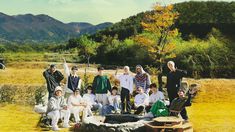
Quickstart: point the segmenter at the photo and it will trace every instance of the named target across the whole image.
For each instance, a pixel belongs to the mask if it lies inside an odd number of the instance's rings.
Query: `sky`
[[[104,22],[112,22],[114,23],[143,11],[151,10],[154,3],[158,3],[165,4],[182,2],[187,0],[0,0],[0,12],[9,15],[28,14],[32,14],[36,15],[40,14],[44,14],[48,15],[65,23],[74,22],[88,22],[94,24],[98,24]],[[235,1],[233,0],[213,0],[216,1]],[[196,1],[207,1],[205,0],[193,0]]]

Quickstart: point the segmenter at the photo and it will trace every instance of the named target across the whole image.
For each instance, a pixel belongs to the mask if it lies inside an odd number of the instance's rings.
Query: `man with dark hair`
[[[65,93],[66,93],[65,95],[66,97],[72,94],[73,94],[76,89],[81,89],[82,79],[81,79],[79,75],[78,77],[78,67],[76,66],[72,66],[71,71],[70,71],[65,59],[64,60],[64,69],[67,80],[65,87]]]
[[[164,101],[165,98],[163,93],[157,89],[157,85],[154,83],[153,82],[150,86],[150,90],[152,93],[149,97],[149,105],[145,108],[147,112],[149,112],[153,104],[159,100]]]
[[[45,79],[47,84],[47,89],[49,94],[48,101],[53,95],[54,91],[57,86],[60,86],[60,82],[62,81],[64,77],[62,73],[56,69],[56,65],[52,64],[51,66],[50,64],[50,68],[44,71],[43,74],[43,75]]]
[[[93,81],[92,87],[95,94],[96,94],[96,98],[98,102],[99,103],[103,105],[107,105],[108,103],[108,99],[107,95],[108,91],[111,91],[111,85],[109,80],[107,76],[102,74],[104,73],[103,72],[104,68],[103,67],[99,67],[98,68],[97,67],[98,73],[97,77],[96,75]]]

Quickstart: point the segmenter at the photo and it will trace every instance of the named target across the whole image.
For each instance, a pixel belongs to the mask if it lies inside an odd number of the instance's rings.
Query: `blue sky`
[[[88,22],[94,24],[105,22],[117,22],[123,19],[136,14],[143,11],[150,10],[154,3],[158,2],[164,4],[174,3],[179,2],[188,1],[186,0],[0,0],[0,12],[10,15],[25,14],[30,13],[35,15],[40,14],[46,14],[66,23],[71,22]],[[219,1],[235,1],[233,0],[216,0]],[[199,1],[195,0],[193,1]],[[198,0],[201,1],[203,0]]]

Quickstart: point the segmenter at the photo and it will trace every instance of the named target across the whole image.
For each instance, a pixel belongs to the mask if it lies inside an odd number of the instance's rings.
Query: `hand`
[[[69,108],[66,106],[64,106],[63,109],[66,110]]]
[[[66,61],[64,57],[63,60],[65,64],[66,62]]]

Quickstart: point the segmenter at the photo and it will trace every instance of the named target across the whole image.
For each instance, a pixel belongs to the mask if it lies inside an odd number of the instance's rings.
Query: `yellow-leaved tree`
[[[153,11],[150,13],[146,15],[141,24],[145,32],[135,37],[136,42],[147,49],[149,54],[159,65],[160,72],[162,72],[162,64],[166,62],[164,61],[168,58],[172,58],[176,55],[172,52],[175,48],[175,44],[173,40],[178,36],[178,29],[174,27],[175,22],[179,16],[178,12],[174,11],[173,5],[162,6],[156,3],[153,7]]]

